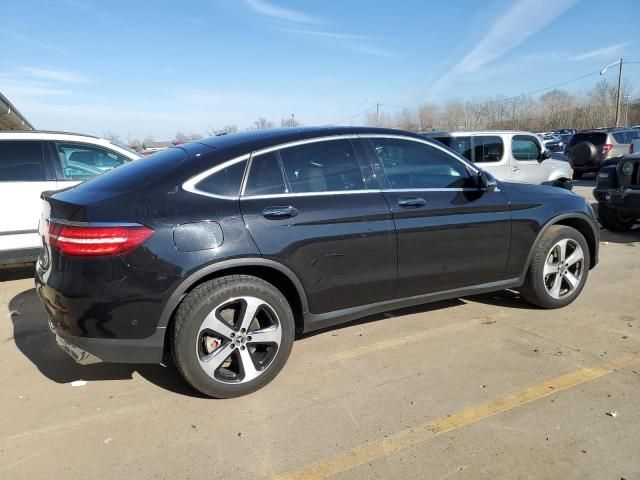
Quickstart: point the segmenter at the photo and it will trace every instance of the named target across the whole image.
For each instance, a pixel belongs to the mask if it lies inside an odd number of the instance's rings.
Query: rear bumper
[[[150,337],[143,339],[108,339],[68,336],[52,327],[58,346],[77,362],[84,365],[102,362],[117,363],[151,363],[156,364],[162,361],[164,349],[165,328],[158,328],[156,333]]]

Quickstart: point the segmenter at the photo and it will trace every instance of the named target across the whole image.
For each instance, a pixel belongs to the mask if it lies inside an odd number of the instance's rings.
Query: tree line
[[[617,94],[617,85],[612,85],[603,79],[588,91],[576,94],[560,89],[553,89],[536,98],[526,95],[512,97],[496,96],[492,98],[476,98],[465,101],[450,100],[441,105],[434,103],[425,103],[415,107],[403,108],[393,107],[393,112],[386,111],[384,104],[381,112],[370,111],[351,122],[352,124],[396,128],[413,131],[448,130],[477,130],[506,129],[530,131],[550,131],[563,128],[583,129],[614,126]],[[632,95],[632,88],[626,83],[621,89],[619,125],[640,125],[640,98]],[[207,137],[238,132],[240,128],[235,123],[219,127],[209,127],[203,134],[178,131],[171,142],[178,144]],[[284,117],[278,122],[261,117],[244,129],[248,131],[284,127],[296,127],[303,124],[293,115]],[[127,143],[132,149],[141,150],[146,142],[153,141],[152,136],[141,139],[128,137],[123,141],[121,137],[111,132],[104,132],[103,137],[118,143]]]
[[[449,100],[443,106],[433,103],[426,103],[414,108],[402,108],[392,113],[369,111],[364,118],[365,125],[405,129],[415,131],[446,130],[460,130],[509,129],[531,131],[549,131],[564,128],[584,129],[615,126],[615,116],[617,92],[617,85],[610,85],[606,80],[602,80],[586,93],[573,94],[561,89],[553,89],[536,98],[525,95],[507,98],[502,96],[486,99],[472,99],[465,102],[458,100]],[[632,98],[631,88],[625,84],[621,89],[619,125],[640,125],[640,97]]]

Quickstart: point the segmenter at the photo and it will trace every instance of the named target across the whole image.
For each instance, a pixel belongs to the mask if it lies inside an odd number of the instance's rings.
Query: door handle
[[[520,170],[519,167],[515,166],[512,166],[511,169],[512,171],[517,172]]]
[[[398,199],[398,205],[405,208],[417,208],[422,207],[426,205],[426,201],[422,198],[418,197],[406,197]]]
[[[295,207],[291,206],[276,206],[265,208],[262,213],[265,218],[270,219],[279,219],[290,218],[296,216],[299,212]]]

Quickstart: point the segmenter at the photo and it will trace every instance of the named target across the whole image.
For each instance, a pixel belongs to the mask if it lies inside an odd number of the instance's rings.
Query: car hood
[[[505,182],[500,182],[500,185],[511,191],[516,191],[523,194],[530,195],[542,195],[546,196],[550,195],[561,196],[578,196],[577,194],[569,190],[549,185],[542,185],[525,183]]]

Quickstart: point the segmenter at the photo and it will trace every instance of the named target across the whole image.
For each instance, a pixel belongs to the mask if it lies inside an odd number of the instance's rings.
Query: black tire
[[[589,248],[584,236],[574,228],[562,225],[552,225],[544,232],[534,248],[533,255],[526,276],[524,284],[520,290],[521,297],[528,302],[542,308],[551,309],[564,307],[576,299],[585,285],[588,275],[590,264]],[[582,250],[584,256],[581,267],[581,273],[578,285],[571,293],[562,298],[554,298],[547,289],[545,282],[544,268],[554,246],[563,239],[569,239],[578,244]]]
[[[247,275],[230,275],[207,281],[197,287],[185,297],[176,311],[171,338],[171,348],[175,364],[185,380],[197,390],[206,395],[215,398],[233,398],[251,393],[265,386],[280,372],[290,355],[295,335],[295,322],[291,307],[281,292],[271,284],[259,278]],[[231,299],[245,297],[255,298],[264,302],[269,311],[274,312],[281,329],[281,338],[279,347],[261,370],[257,377],[245,382],[241,379],[236,383],[222,381],[207,374],[200,364],[198,349],[201,335],[200,330],[204,321],[213,310]],[[227,359],[232,365],[234,361],[241,366],[240,349],[245,350],[244,344],[231,352]],[[236,347],[233,341],[220,335],[220,343],[213,350]],[[251,331],[247,329],[245,337],[249,340]],[[249,354],[250,344],[246,343],[246,353]]]
[[[618,210],[611,207],[603,203],[598,203],[598,215],[601,225],[606,229],[615,232],[629,232],[635,223],[635,218],[631,217],[626,217],[620,214]]]
[[[578,171],[574,170],[573,172],[572,179],[577,180],[581,179],[583,175],[583,172]]]

